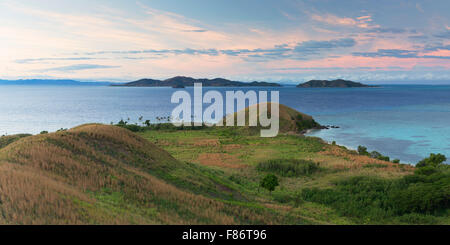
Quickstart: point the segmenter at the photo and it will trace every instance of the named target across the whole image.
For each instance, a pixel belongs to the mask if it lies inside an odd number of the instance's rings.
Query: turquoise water
[[[280,90],[280,102],[296,109],[314,116],[317,121],[324,125],[337,125],[341,128],[311,132],[309,135],[320,137],[327,141],[335,141],[339,144],[352,148],[362,145],[394,158],[400,158],[402,162],[415,163],[432,152],[450,155],[450,86],[432,86],[403,85],[399,86],[383,86],[379,88],[356,88],[346,89],[336,88],[304,89],[292,87],[270,88],[213,88],[223,93],[227,90]],[[36,134],[43,130],[54,131],[61,128],[68,128],[90,122],[110,123],[129,118],[133,121],[142,116],[155,122],[157,117],[170,115],[172,110],[176,105],[170,103],[171,94],[177,89],[167,88],[140,88],[96,86],[0,86],[0,134],[31,133]],[[192,87],[185,90],[192,93]]]
[[[387,87],[375,92],[363,92],[371,94],[356,100],[351,99],[343,104],[353,103],[352,109],[345,109],[320,113],[313,113],[319,122],[326,124],[339,125],[339,129],[322,130],[312,132],[308,135],[319,137],[329,142],[335,141],[339,144],[354,149],[359,145],[363,145],[372,150],[376,150],[393,158],[400,158],[402,162],[415,163],[431,153],[442,153],[450,157],[450,87],[446,86],[432,87],[414,86]]]

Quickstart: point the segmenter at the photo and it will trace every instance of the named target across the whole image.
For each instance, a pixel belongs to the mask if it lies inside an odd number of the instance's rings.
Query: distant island
[[[307,82],[299,84],[297,87],[302,88],[326,88],[324,87],[331,88],[341,88],[362,87],[377,87],[379,86],[367,85],[357,82],[350,81],[348,80],[338,79],[336,80],[311,80]]]
[[[211,87],[281,87],[281,85],[277,83],[259,82],[256,81],[248,83],[246,82],[233,81],[222,78],[206,79],[196,79],[191,77],[179,76],[178,76],[164,80],[146,79],[140,80],[122,84],[112,84],[111,86],[141,87],[168,87],[179,88],[190,87],[194,86],[194,83],[202,83],[202,86]]]

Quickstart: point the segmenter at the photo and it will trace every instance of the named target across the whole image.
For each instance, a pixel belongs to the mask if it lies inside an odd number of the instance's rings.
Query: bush
[[[319,126],[319,124],[314,120],[313,119],[309,120],[307,119],[303,120],[303,118],[300,114],[299,116],[298,114],[296,124],[298,128],[298,131],[302,131],[304,130],[313,128]]]
[[[317,172],[319,168],[316,163],[307,160],[285,159],[275,159],[264,162],[257,164],[257,170],[261,171],[272,172],[279,174],[285,177],[290,177],[307,176]]]
[[[372,223],[383,222],[387,220],[417,224],[434,224],[437,220],[436,216],[444,216],[448,215],[450,206],[450,165],[443,164],[444,156],[440,154],[433,154],[429,157],[421,161],[425,165],[418,168],[413,175],[408,175],[398,179],[383,179],[374,177],[360,176],[343,179],[334,183],[336,187],[327,189],[309,188],[303,190],[301,196],[303,200],[319,203],[333,207],[341,215]]]
[[[376,151],[373,151],[370,153],[370,157],[381,160],[386,161],[390,161],[390,158],[387,156],[385,156],[380,153]]]
[[[119,125],[119,126],[127,129],[133,132],[137,132],[144,131],[145,128],[142,127],[134,124],[122,124],[124,125]]]
[[[268,174],[262,179],[260,183],[260,187],[262,187],[270,191],[271,192],[279,185],[278,178],[273,174]]]
[[[357,150],[358,152],[358,154],[363,155],[369,155],[368,150],[367,152],[367,147],[361,146],[362,145],[358,146]]]
[[[445,155],[431,153],[429,157],[422,160],[416,164],[416,167],[422,167],[429,166],[436,167],[440,165],[447,160]]]
[[[435,167],[429,166],[426,166],[418,168],[415,170],[415,174],[422,175],[430,175],[436,173],[438,171]]]
[[[288,203],[292,201],[293,201],[293,195],[289,193],[276,191],[274,192],[273,193],[273,199],[278,202],[281,203]]]
[[[367,164],[363,165],[363,168],[385,168],[389,166],[386,164],[370,163],[372,164]]]
[[[363,155],[368,156],[372,158],[373,158],[385,161],[390,161],[390,157],[382,155],[382,154],[376,151],[373,151],[369,153],[367,150],[367,147],[359,145],[357,149],[359,155]]]
[[[406,215],[411,214],[410,218],[416,217],[425,217],[422,215],[438,215],[444,213],[449,209],[450,201],[450,173],[446,169],[427,175],[422,175],[417,173],[411,176],[406,176],[400,179],[394,180],[387,180],[378,178],[362,176],[349,178],[336,182],[336,187],[331,189],[304,189],[302,192],[302,198],[307,201],[310,201],[328,205],[334,208],[342,215],[365,220],[380,221]],[[430,218],[426,218],[423,222],[429,222]]]
[[[437,221],[435,216],[430,215],[426,215],[414,213],[410,213],[412,214],[406,214],[395,219],[402,223],[411,224],[435,224]]]

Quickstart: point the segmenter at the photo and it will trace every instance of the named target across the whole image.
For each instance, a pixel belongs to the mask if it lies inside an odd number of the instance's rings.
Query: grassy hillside
[[[244,195],[253,197],[257,202],[269,207],[275,207],[279,210],[285,210],[294,217],[299,217],[315,224],[449,224],[450,170],[447,165],[431,174],[422,174],[411,165],[395,163],[371,157],[340,146],[326,144],[317,138],[286,134],[282,134],[274,138],[262,138],[257,136],[237,134],[233,128],[211,128],[200,130],[150,130],[140,133],[143,137],[165,149],[175,158],[219,171],[236,185],[237,190]],[[280,185],[272,192],[261,189],[258,183],[268,174],[275,174],[279,179]]]
[[[308,222],[298,218],[294,218],[282,211],[249,201],[253,198],[237,191],[234,184],[224,176],[223,172],[198,165],[179,161],[157,146],[125,129],[117,127],[91,124],[82,126],[66,131],[26,137],[8,145],[0,150],[0,223],[5,224],[238,224],[253,224],[300,223]]]
[[[279,123],[279,132],[284,133],[295,133],[293,134],[304,133],[307,129],[321,128],[321,126],[309,115],[299,112],[294,109],[284,105],[278,103],[279,109],[279,113],[278,117]],[[245,123],[245,127],[237,127],[236,130],[243,134],[251,134],[255,135],[260,133],[261,127],[258,120],[258,127],[248,127],[249,123],[249,112],[253,109],[257,111],[257,115],[268,115],[268,119],[276,116],[272,114],[271,108],[272,103],[268,102],[265,109],[261,109],[260,104],[253,105],[244,109],[241,112],[245,113],[246,117]],[[221,124],[225,125],[227,118],[231,118],[231,122],[234,118],[235,125],[237,125],[237,115],[239,112],[236,112],[236,113],[225,116]]]
[[[84,125],[65,131],[31,136],[27,135],[0,137],[0,224],[449,224],[450,168],[439,163],[446,157],[434,154],[421,163],[419,168],[374,157],[364,151],[356,152],[337,145],[330,145],[317,138],[303,136],[292,131],[297,113],[286,107],[282,107],[283,133],[273,138],[262,138],[257,134],[244,134],[242,128],[232,127],[220,127],[176,128],[165,125],[133,126],[134,133],[124,128],[130,126],[122,123],[120,127],[95,124]],[[261,181],[272,175],[278,179],[279,185],[272,191],[261,188]],[[314,120],[301,113],[301,120]]]

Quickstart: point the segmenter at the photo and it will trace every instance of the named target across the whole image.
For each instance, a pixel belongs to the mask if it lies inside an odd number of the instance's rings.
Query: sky
[[[375,84],[380,83],[418,83],[427,84],[450,83],[450,0],[272,0],[141,0],[137,1],[101,0],[81,0],[77,1],[55,0],[0,0],[0,79],[73,79],[85,81],[100,81],[123,82],[146,78],[163,79],[179,75],[206,78],[222,77],[242,81],[264,81],[288,83],[296,83],[314,79],[332,79],[339,78]]]

